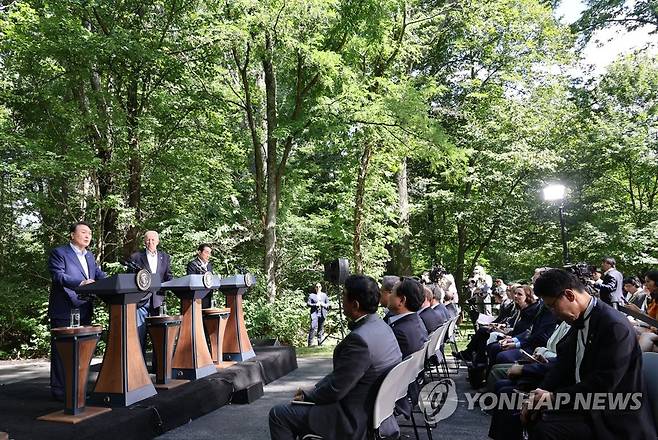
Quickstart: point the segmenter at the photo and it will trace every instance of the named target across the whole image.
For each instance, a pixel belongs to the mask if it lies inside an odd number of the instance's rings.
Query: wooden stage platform
[[[109,440],[150,439],[230,403],[243,399],[247,388],[259,388],[258,383],[265,385],[289,373],[297,368],[295,348],[278,346],[274,347],[255,347],[256,357],[221,370],[216,373],[169,390],[159,390],[157,395],[125,408],[114,408],[109,412],[76,424],[66,424],[35,420],[40,416],[53,412],[63,407],[63,403],[51,400],[47,374],[27,380],[0,386],[0,432],[8,432],[9,438],[17,440],[74,439]],[[89,390],[94,389],[90,382]]]

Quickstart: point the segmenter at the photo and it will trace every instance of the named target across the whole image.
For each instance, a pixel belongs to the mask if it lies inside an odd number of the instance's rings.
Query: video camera
[[[584,262],[569,264],[563,267],[566,271],[570,272],[580,279],[583,282],[592,279],[592,276],[596,269],[596,267]]]
[[[429,275],[429,278],[432,283],[438,283],[440,279],[448,273],[444,267],[440,265],[436,265],[431,268]]]

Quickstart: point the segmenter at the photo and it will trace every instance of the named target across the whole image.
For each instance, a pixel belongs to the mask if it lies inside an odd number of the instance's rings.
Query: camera
[[[429,278],[432,283],[438,283],[441,278],[447,274],[447,273],[446,269],[442,266],[440,265],[436,265],[431,268],[429,275]]]

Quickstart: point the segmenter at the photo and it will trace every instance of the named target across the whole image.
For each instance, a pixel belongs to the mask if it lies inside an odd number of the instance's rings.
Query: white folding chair
[[[458,349],[456,341],[457,323],[459,319],[459,314],[449,321],[450,325],[447,332],[447,337],[448,337],[447,341],[451,348],[451,349],[455,363],[455,369],[458,373],[460,364],[458,359],[454,356],[458,351]],[[447,361],[446,364],[447,367]]]
[[[407,396],[408,378],[410,376],[414,361],[413,356],[409,356],[388,372],[381,385],[378,391],[373,408],[372,425],[373,432],[375,439],[379,438],[379,429],[381,425],[386,419],[394,414],[395,404],[397,401]]]
[[[447,366],[445,363],[445,359],[443,355],[442,347],[449,327],[450,321],[447,321],[433,332],[430,336],[429,344],[427,349],[425,363],[425,370],[430,374],[430,378],[433,380],[434,378],[432,370],[433,365],[432,364],[434,356],[437,362],[436,367],[437,375],[441,376],[438,367],[439,363],[443,367],[445,375],[449,377]]]

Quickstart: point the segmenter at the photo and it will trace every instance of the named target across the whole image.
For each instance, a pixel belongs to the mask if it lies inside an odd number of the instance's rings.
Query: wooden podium
[[[162,283],[162,288],[172,291],[181,300],[182,322],[178,341],[172,362],[172,374],[174,379],[182,379],[195,380],[215,373],[216,369],[209,351],[205,338],[202,317],[201,300],[211,289],[213,282],[213,277],[210,272],[205,275],[189,275]]]
[[[156,372],[155,389],[170,389],[188,382],[187,380],[180,380],[172,379],[172,361],[174,350],[174,346],[177,335],[179,334],[182,316],[154,316],[146,318],[148,329],[153,346],[153,355],[156,360]]]
[[[63,327],[51,329],[51,333],[56,345],[58,354],[61,358],[65,371],[65,409],[37,418],[40,420],[69,423],[74,424],[111,410],[111,408],[85,407],[89,366],[102,330],[101,326],[82,326],[80,327]]]
[[[230,314],[230,309],[226,308],[223,309],[217,308],[202,309],[204,326],[209,342],[210,340],[210,351],[213,362],[218,369],[225,368],[234,364],[234,362],[223,362],[223,340],[228,318]]]
[[[118,274],[75,289],[78,295],[94,295],[99,297],[110,306],[109,337],[101,368],[90,401],[107,406],[118,406],[125,407],[157,394],[147,370],[137,332],[136,317],[136,305],[148,291],[158,291],[159,281],[151,278],[150,273],[142,270],[136,274]]]
[[[223,344],[223,358],[227,361],[245,361],[256,356],[251,345],[244,320],[244,315],[242,303],[242,297],[251,286],[255,284],[255,276],[248,274],[240,274],[220,279],[218,289],[226,296],[227,302],[227,307],[231,309],[227,324]]]

